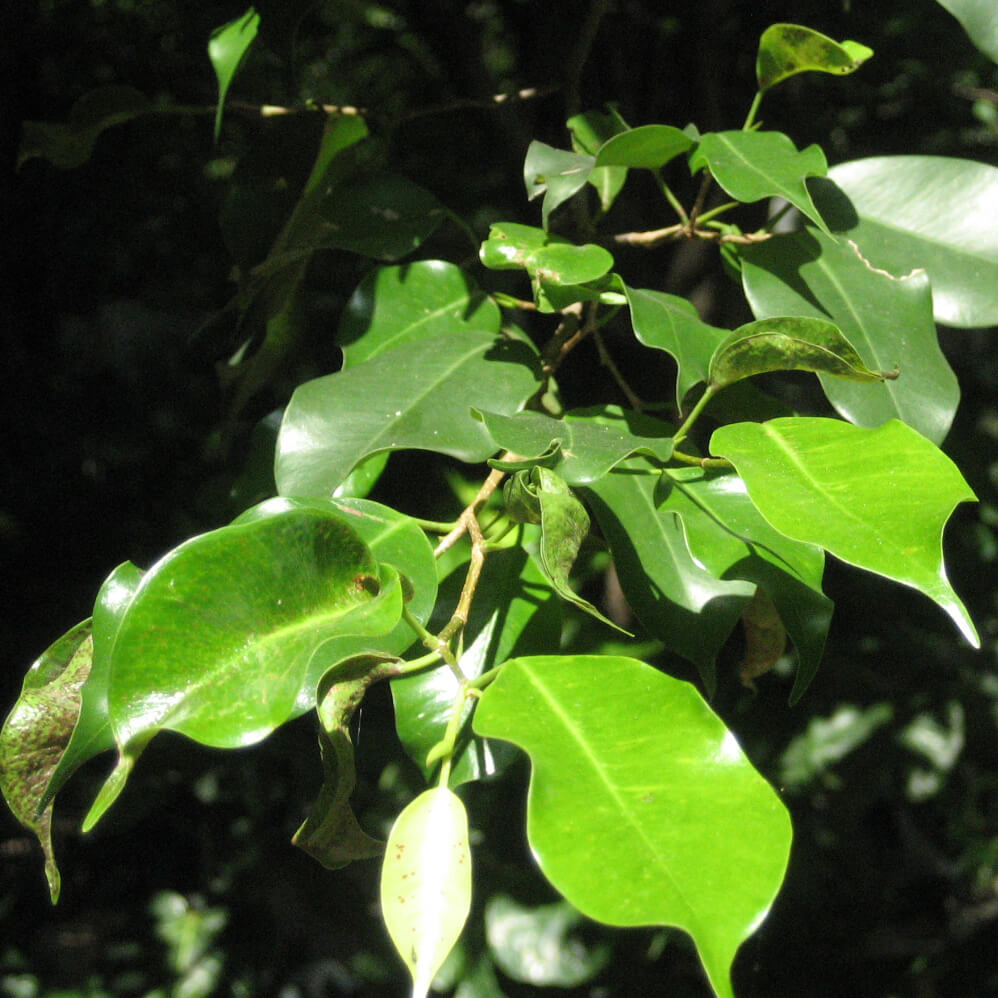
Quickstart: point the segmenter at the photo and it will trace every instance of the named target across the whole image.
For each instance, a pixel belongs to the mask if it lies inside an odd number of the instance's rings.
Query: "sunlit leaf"
[[[251,6],[243,15],[214,30],[210,37],[208,45],[208,54],[218,82],[218,98],[214,129],[215,140],[219,137],[224,106],[228,91],[244,59],[256,38],[259,29],[260,17]]]
[[[528,147],[524,165],[524,181],[528,198],[532,200],[543,194],[542,211],[542,225],[547,230],[550,215],[553,210],[569,199],[587,184],[593,165],[593,157],[555,148],[535,140]]]
[[[942,534],[947,519],[958,504],[976,498],[956,467],[937,447],[906,425],[895,419],[876,429],[858,428],[842,421],[817,418],[800,418],[728,425],[714,431],[710,451],[731,461],[744,479],[753,503],[776,529],[794,539],[821,546],[840,559],[920,590],[947,612],[970,643],[979,647],[979,639],[971,618],[946,577],[942,554]]]
[[[380,889],[382,911],[389,934],[413,979],[413,998],[425,998],[436,974],[460,935],[470,908],[472,882],[467,817],[461,800],[446,787],[435,787],[424,792],[405,808],[394,824],[386,846]]]
[[[735,739],[692,687],[634,659],[616,656],[551,656],[512,660],[484,692],[473,720],[479,734],[511,740],[531,755],[532,769],[527,808],[527,835],[545,877],[581,912],[606,924],[626,926],[663,924],[680,927],[692,936],[716,995],[731,998],[730,967],[739,945],[761,924],[780,887],[788,858],[791,834],[789,817],[774,792],[749,764]]]
[[[772,25],[764,31],[760,39],[756,68],[756,74],[760,90],[764,91],[789,77],[801,72],[816,71],[840,75],[852,73],[873,55],[873,50],[856,42],[846,41],[839,43],[812,29],[798,25],[781,23]]]
[[[592,156],[596,154],[603,143],[629,127],[615,110],[611,108],[606,112],[592,111],[573,116],[566,123],[572,134],[573,146],[576,152]],[[599,167],[591,170],[588,181],[597,191],[600,199],[601,209],[604,213],[609,210],[626,181],[627,169],[619,167]]]
[[[619,166],[657,170],[695,145],[693,139],[684,131],[669,125],[647,125],[632,129],[612,137],[599,148],[595,163],[596,167]]]
[[[958,20],[976,47],[994,62],[998,64],[998,10],[990,0],[938,0],[938,2]]]

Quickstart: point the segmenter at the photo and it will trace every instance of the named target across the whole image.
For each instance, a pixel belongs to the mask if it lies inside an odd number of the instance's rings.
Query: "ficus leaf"
[[[673,126],[665,125],[647,125],[631,129],[614,136],[601,145],[596,155],[595,167],[617,166],[657,170],[692,147],[696,143],[687,133]]]
[[[466,812],[460,799],[446,787],[435,787],[423,792],[401,812],[393,826],[386,845],[380,888],[382,912],[390,937],[413,978],[413,998],[425,998],[436,974],[459,937],[470,909],[471,893],[471,860]]]
[[[543,194],[542,213],[542,226],[547,229],[551,212],[561,204],[569,199],[586,185],[593,167],[593,157],[555,148],[535,140],[528,147],[524,165],[524,181],[528,198],[532,200]]]
[[[756,73],[760,91],[764,91],[795,74],[807,71],[817,71],[839,75],[851,74],[873,55],[873,50],[864,45],[850,41],[839,43],[812,29],[800,25],[780,23],[769,26],[761,35],[756,66]]]
[[[745,686],[754,689],[754,679],[770,671],[784,654],[787,641],[787,633],[773,599],[760,587],[741,615],[745,638],[745,650],[739,668],[739,676]]]
[[[218,82],[218,98],[214,129],[215,141],[219,137],[225,100],[229,89],[244,59],[256,38],[261,18],[251,6],[243,15],[214,30],[210,37],[208,45],[208,54]]]

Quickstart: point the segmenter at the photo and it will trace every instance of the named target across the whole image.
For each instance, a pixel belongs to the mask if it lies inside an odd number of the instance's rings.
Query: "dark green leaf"
[[[219,138],[224,104],[229,88],[258,33],[260,17],[252,6],[243,15],[214,30],[211,34],[208,45],[208,54],[218,82],[218,98],[214,129],[215,141]]]
[[[635,128],[614,136],[604,143],[596,153],[595,167],[619,166],[657,170],[692,147],[696,143],[689,135],[680,129],[667,125],[648,125]]]
[[[483,424],[471,415],[471,408],[487,408],[509,413],[517,411],[536,391],[540,377],[534,353],[521,342],[497,341],[492,334],[469,332],[461,336],[445,334],[409,342],[341,372],[307,382],[295,391],[287,408],[279,436],[275,468],[278,488],[282,495],[329,496],[359,462],[373,453],[412,448],[444,453],[465,461],[484,461],[495,448]]]
[[[760,91],[766,90],[787,78],[801,72],[816,71],[840,75],[852,73],[873,55],[873,50],[856,42],[847,41],[839,43],[813,29],[793,24],[773,24],[761,36],[756,66],[756,73]]]
[[[716,995],[733,998],[729,969],[738,948],[766,915],[783,880],[791,839],[790,819],[775,793],[751,766],[732,735],[692,687],[635,660],[616,656],[544,656],[510,661],[483,694],[474,717],[475,730],[486,736],[509,739],[529,753],[533,767],[527,806],[527,835],[545,877],[581,912],[606,924],[628,926],[659,924],[676,925],[692,935]]]
[[[602,144],[614,135],[627,130],[627,124],[613,108],[607,113],[593,111],[573,116],[566,124],[572,133],[573,147],[577,152],[592,156],[596,154]],[[599,167],[592,170],[589,176],[589,182],[597,191],[600,199],[601,209],[604,213],[609,210],[626,181],[627,169],[616,167]]]

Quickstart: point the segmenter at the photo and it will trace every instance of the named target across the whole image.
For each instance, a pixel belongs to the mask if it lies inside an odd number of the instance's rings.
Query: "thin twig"
[[[454,528],[440,540],[434,552],[434,557],[439,557],[452,546],[468,531],[469,521],[476,518],[478,511],[492,495],[505,476],[505,472],[494,469],[485,480],[471,504],[462,512]],[[504,455],[505,460],[510,455]]]
[[[602,336],[599,331],[595,330],[593,335],[597,348],[601,364],[607,368],[633,409],[640,412],[644,407],[644,403],[640,398],[631,388],[617,367],[605,344]]]
[[[658,246],[668,241],[678,239],[684,233],[684,226],[680,224],[675,224],[664,228],[642,232],[632,232],[620,233],[613,236],[613,241],[618,244],[637,246],[650,249]]]
[[[590,331],[582,325],[583,302],[576,302],[561,311],[562,320],[557,329],[542,351],[541,364],[543,373],[547,377],[555,372],[565,357],[584,337]]]

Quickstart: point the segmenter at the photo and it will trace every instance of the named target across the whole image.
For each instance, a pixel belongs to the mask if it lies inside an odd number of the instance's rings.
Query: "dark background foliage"
[[[211,29],[242,13],[242,4],[166,0],[41,0],[4,13],[3,133],[7,172],[2,204],[4,308],[0,547],[7,597],[0,623],[2,704],[12,704],[30,661],[61,632],[88,615],[99,583],[123,559],[146,565],[183,538],[226,521],[252,423],[285,401],[294,383],[335,365],[330,326],[367,265],[348,254],[325,253],[310,270],[310,336],[299,362],[252,402],[227,450],[218,446],[222,405],[210,319],[233,291],[221,216],[268,231],[305,177],[317,115],[261,119],[252,106],[313,101],[365,107],[394,167],[424,185],[483,234],[491,220],[540,218],[523,196],[522,159],[531,137],[564,147],[567,114],[613,101],[628,122],[737,128],[751,100],[756,39],[767,24],[784,19],[872,45],[877,56],[853,77],[798,76],[767,97],[762,117],[803,145],[819,141],[832,163],[872,154],[931,152],[997,162],[998,116],[973,91],[998,87],[998,73],[934,0],[752,2],[417,2],[260,2],[263,38],[237,82],[220,144],[210,142],[215,84],[204,46]],[[786,886],[765,926],[743,949],[735,970],[740,995],[964,996],[998,993],[998,781],[996,767],[998,593],[998,358],[991,332],[942,331],[943,346],[963,385],[963,404],[946,446],[983,502],[959,511],[946,537],[952,577],[980,626],[985,650],[971,653],[927,600],[832,564],[827,589],[837,604],[827,659],[803,702],[787,708],[788,677],[766,676],[753,696],[726,673],[714,704],[792,809],[797,836]],[[73,831],[103,774],[100,763],[86,768],[60,803],[57,833],[65,884],[59,908],[48,907],[38,853],[8,813],[0,817],[0,994],[396,995],[404,982],[377,917],[373,868],[365,863],[327,874],[287,843],[320,781],[313,732],[304,718],[249,752],[213,753],[168,735],[156,740],[112,817],[84,840]],[[152,97],[205,109],[199,114],[143,118],[104,134],[86,165],[66,172],[36,159],[13,171],[21,120],[62,120],[80,94],[107,82],[131,84]],[[554,899],[533,872],[522,838],[522,783],[512,778],[472,792],[478,868],[476,911],[498,890],[533,904]],[[613,961],[577,995],[706,994],[688,944],[669,932],[614,932],[588,926],[582,941],[612,941]],[[644,284],[690,296],[712,323],[733,326],[748,317],[713,255],[686,247],[620,259]],[[375,695],[361,715],[359,810],[372,830],[382,826],[419,784],[397,761],[388,702]],[[387,482],[396,504],[433,516],[438,481],[412,461]],[[620,230],[659,225],[657,202],[638,187],[609,221]],[[469,251],[457,229],[445,229],[426,250],[456,260]],[[604,394],[594,355],[580,355],[570,376]],[[492,107],[465,101],[536,86],[539,96]],[[639,388],[668,371],[632,371]],[[538,992],[504,979],[510,998]]]

